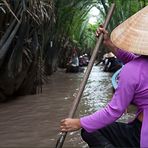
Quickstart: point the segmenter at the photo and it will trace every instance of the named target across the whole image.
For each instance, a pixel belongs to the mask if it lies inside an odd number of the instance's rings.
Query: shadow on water
[[[75,97],[84,74],[82,73],[72,74],[74,73],[65,73],[64,70],[59,69],[55,74],[49,77],[49,83],[45,85],[44,84],[43,93],[39,95],[32,95],[19,98],[4,104],[0,104],[0,147],[18,147],[29,148],[33,147],[37,148],[44,147],[53,148],[57,140],[59,131],[59,124],[60,120],[67,117]],[[84,115],[87,115],[105,106],[112,96],[111,74],[102,72],[101,67],[97,66],[94,66],[91,73],[84,91],[81,101],[77,110],[76,117],[80,117]],[[82,141],[80,135],[80,131],[76,132],[72,132],[68,134],[63,147],[68,148],[76,147],[77,148],[84,148],[88,146]],[[132,113],[123,116],[120,120],[126,122],[128,119],[133,117]]]

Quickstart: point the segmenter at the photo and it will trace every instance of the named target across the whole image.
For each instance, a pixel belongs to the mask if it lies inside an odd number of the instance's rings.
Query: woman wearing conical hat
[[[148,148],[148,6],[147,6],[129,18],[112,31],[111,36],[111,41],[108,36],[107,32],[104,28],[100,27],[97,32],[97,36],[98,35],[103,32],[104,36],[104,43],[117,57],[123,61],[125,65],[122,69],[119,77],[118,86],[111,100],[106,107],[88,116],[85,116],[79,119],[65,119],[61,121],[61,131],[73,131],[82,128],[82,136],[83,140],[87,142],[89,146],[95,148],[104,147],[108,148],[115,147],[123,147],[125,148],[130,147],[134,147]],[[128,105],[132,103],[137,107],[137,110],[135,118],[132,122],[128,123],[124,123],[116,122],[116,120],[120,118],[128,106]]]

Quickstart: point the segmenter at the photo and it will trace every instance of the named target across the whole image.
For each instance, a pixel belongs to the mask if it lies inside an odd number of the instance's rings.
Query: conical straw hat
[[[145,7],[129,18],[121,24],[114,29],[111,34],[111,40],[118,48],[134,53],[142,55],[148,55],[148,6]]]

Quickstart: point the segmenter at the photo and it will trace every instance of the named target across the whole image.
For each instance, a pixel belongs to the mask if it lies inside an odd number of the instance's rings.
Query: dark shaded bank
[[[18,1],[10,0],[8,4],[5,2],[0,4],[2,4],[0,8],[1,11],[0,16],[1,21],[0,24],[0,84],[0,101],[11,99],[14,97],[22,95],[33,94],[37,93],[37,88],[43,84],[43,79],[46,79],[46,75],[52,74],[55,70],[57,66],[56,63],[57,50],[53,49],[53,47],[49,46],[50,40],[50,35],[47,36],[45,33],[49,33],[49,29],[51,29],[52,21],[54,13],[51,9],[53,4],[52,1],[47,6],[42,3],[36,3],[36,1]],[[48,12],[43,14],[43,10]],[[47,7],[50,6],[51,8]]]

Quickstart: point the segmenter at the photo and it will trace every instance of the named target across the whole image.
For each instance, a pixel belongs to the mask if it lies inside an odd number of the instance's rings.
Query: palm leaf
[[[6,0],[2,0],[8,9],[17,21],[20,23],[20,21],[11,9],[9,5]]]

